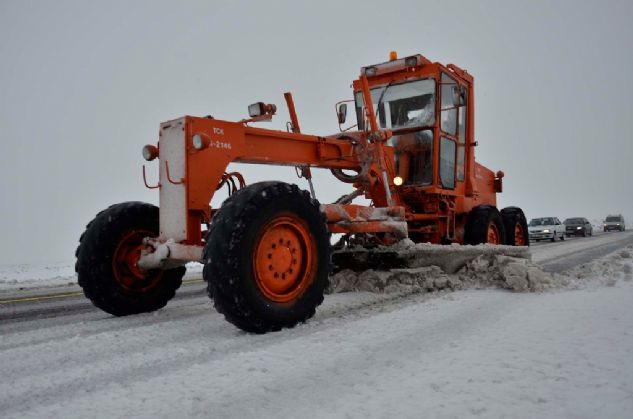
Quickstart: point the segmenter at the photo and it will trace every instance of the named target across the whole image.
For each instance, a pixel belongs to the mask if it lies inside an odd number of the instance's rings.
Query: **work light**
[[[143,158],[147,161],[151,161],[155,159],[159,156],[159,150],[156,146],[147,144],[149,145],[144,146],[142,150],[142,154]]]

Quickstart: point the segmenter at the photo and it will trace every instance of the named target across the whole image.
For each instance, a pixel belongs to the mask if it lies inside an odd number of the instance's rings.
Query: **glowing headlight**
[[[401,177],[397,176],[396,176],[393,180],[394,185],[399,186],[403,184],[403,179]]]
[[[582,228],[583,227],[579,226],[575,228],[578,230],[581,230]]]
[[[159,156],[159,150],[156,146],[152,145],[145,145],[142,150],[142,155],[145,160],[150,161],[154,160],[155,159]]]
[[[543,233],[548,233],[551,231],[549,229],[545,229],[544,228]]]

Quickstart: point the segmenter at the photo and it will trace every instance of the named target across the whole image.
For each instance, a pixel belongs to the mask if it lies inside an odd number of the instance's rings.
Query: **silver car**
[[[604,232],[614,230],[621,231],[625,231],[625,223],[624,219],[622,215],[610,215],[605,218],[604,224]]]

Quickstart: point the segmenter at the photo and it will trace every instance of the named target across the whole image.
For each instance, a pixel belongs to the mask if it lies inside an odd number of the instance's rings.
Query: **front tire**
[[[155,311],[165,306],[180,286],[186,269],[182,267],[166,270],[142,270],[136,266],[143,246],[142,240],[146,237],[156,237],[159,233],[159,209],[155,206],[140,202],[126,202],[111,206],[97,215],[88,225],[81,237],[76,253],[77,260],[75,267],[78,277],[78,282],[87,298],[97,307],[108,313],[119,316]]]
[[[318,202],[296,186],[280,182],[261,182],[245,187],[227,199],[214,217],[203,255],[205,266],[204,275],[207,282],[209,295],[213,297],[215,308],[237,327],[248,332],[261,333],[278,330],[304,322],[315,314],[316,307],[322,303],[331,265],[330,233]]]

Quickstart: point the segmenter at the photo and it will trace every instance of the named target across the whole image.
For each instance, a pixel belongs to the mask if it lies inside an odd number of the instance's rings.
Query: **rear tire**
[[[97,307],[108,313],[119,316],[155,311],[165,306],[180,286],[186,269],[182,267],[166,270],[156,270],[144,271],[135,266],[143,246],[142,239],[146,237],[156,237],[159,233],[159,209],[155,206],[140,202],[126,202],[111,206],[97,215],[88,225],[81,237],[76,253],[77,260],[75,267],[78,277],[78,282],[87,298]]]
[[[330,233],[327,228],[325,216],[320,210],[319,203],[295,185],[278,182],[262,182],[247,186],[228,198],[214,217],[205,248],[203,258],[205,263],[204,276],[208,284],[209,295],[213,297],[215,308],[230,322],[246,332],[263,333],[297,325],[313,316],[317,306],[322,303],[324,291],[328,284],[331,265]]]
[[[505,232],[505,240],[504,244],[515,246],[529,246],[529,236],[526,217],[521,209],[517,207],[507,207],[502,209],[500,213],[502,218]]]
[[[494,244],[502,244],[506,243],[506,238],[505,231],[501,215],[495,206],[483,205],[473,208],[469,214],[465,229],[465,243],[472,245],[487,243]]]

